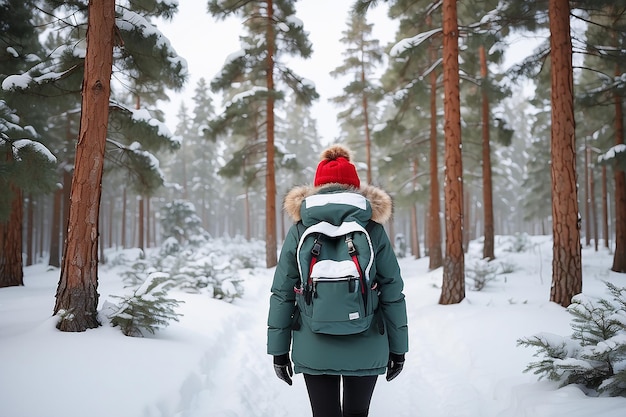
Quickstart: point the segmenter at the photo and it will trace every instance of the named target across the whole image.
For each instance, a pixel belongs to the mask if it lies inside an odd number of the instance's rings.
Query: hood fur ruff
[[[369,200],[372,208],[372,220],[381,224],[387,222],[391,217],[393,205],[391,198],[384,190],[371,185],[367,185],[357,189],[340,184],[333,183],[315,187],[310,185],[298,186],[290,190],[285,197],[283,207],[286,213],[296,222],[301,220],[300,211],[301,206],[305,198],[311,195],[316,194],[322,189],[332,187],[332,188],[339,187],[359,193]]]

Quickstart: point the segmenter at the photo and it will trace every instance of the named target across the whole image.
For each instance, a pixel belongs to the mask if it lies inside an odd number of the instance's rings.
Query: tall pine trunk
[[[482,166],[483,188],[484,237],[483,258],[490,260],[495,259],[494,236],[494,219],[493,208],[492,185],[492,172],[490,152],[490,135],[489,131],[490,123],[490,114],[488,94],[488,85],[487,81],[488,73],[485,48],[481,45],[479,51],[480,55],[482,86]]]
[[[266,181],[266,231],[265,235],[266,243],[266,268],[277,266],[276,208],[276,190],[274,160],[274,83],[273,75],[274,67],[275,40],[274,33],[273,0],[267,0],[267,43],[268,47],[267,56],[267,68],[266,81],[268,93],[267,106],[266,110],[267,116],[267,123],[266,127],[267,131],[266,154],[267,156]]]
[[[56,295],[54,314],[65,312],[56,327],[63,331],[82,331],[99,326],[97,315],[98,295],[98,259],[99,215],[105,146],[108,123],[110,87],[115,20],[115,0],[90,0],[89,5],[86,54],[79,139],[76,148],[76,160],[72,186],[67,239],[65,244],[60,279]]]
[[[24,286],[23,282],[22,233],[23,212],[22,195],[22,190],[11,184],[10,189],[12,195],[11,210],[8,220],[0,223],[0,288],[14,286]]]
[[[61,212],[62,202],[64,191],[62,188],[58,188],[53,194],[53,204],[51,224],[50,235],[50,245],[48,266],[59,267],[61,266],[60,252],[61,248],[60,244],[61,238],[61,225],[62,219]]]
[[[417,259],[421,258],[421,253],[419,239],[417,204],[413,203],[411,206],[410,218],[411,228],[410,232],[411,254]],[[417,190],[418,163],[419,163],[418,159],[414,158],[412,165],[413,170],[412,174],[413,178],[413,189]]]
[[[437,112],[437,74],[434,69],[430,75],[430,182],[430,198],[428,214],[429,218],[428,225],[428,239],[429,269],[432,270],[442,267],[443,261],[441,235],[440,212],[440,202],[438,170]],[[437,52],[432,42],[429,46],[430,61],[432,65],[437,59]]]
[[[33,234],[34,226],[34,206],[33,195],[29,193],[27,200],[27,216],[26,225],[27,223],[26,232],[26,260],[25,265],[28,266],[33,265],[34,253],[34,238]]]
[[[443,280],[441,296],[439,300],[439,304],[449,304],[458,303],[465,298],[464,257],[463,244],[463,195],[460,108],[458,44],[457,0],[443,0],[443,59],[444,81],[444,101],[445,167],[445,209],[446,249],[443,267]]]
[[[366,163],[367,167],[366,178],[368,184],[372,184],[371,154],[371,140],[369,124],[369,115],[367,93],[367,89],[365,89],[366,81],[365,71],[364,54],[361,50],[362,55],[361,62],[361,82],[364,88],[362,94],[362,107],[364,118],[365,145],[366,153]],[[361,42],[361,49],[363,44]]]
[[[572,47],[570,33],[569,0],[550,0],[549,5],[551,60],[551,98],[552,106],[551,151],[553,237],[553,275],[550,300],[565,307],[570,305],[572,297],[582,291],[581,252],[579,213],[577,196],[575,130],[573,97]]]
[[[615,249],[613,263],[611,270],[617,272],[626,273],[626,173],[615,165],[614,170],[615,192]],[[622,99],[621,95],[616,92],[614,93],[615,113],[615,141],[616,145],[624,144],[624,135],[623,116]],[[620,76],[621,72],[618,64],[616,67],[616,76]]]
[[[602,175],[602,228],[603,232],[602,234],[604,241],[604,247],[609,249],[609,238],[608,215],[608,201],[607,170],[606,165],[602,165],[601,171]]]

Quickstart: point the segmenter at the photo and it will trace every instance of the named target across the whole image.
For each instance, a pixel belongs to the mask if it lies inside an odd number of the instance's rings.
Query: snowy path
[[[267,313],[269,305],[269,287],[271,283],[269,276],[255,277],[246,277],[246,292],[244,298],[236,302],[236,307],[240,310],[238,314],[234,314],[228,326],[224,326],[216,336],[214,345],[207,348],[207,355],[201,366],[202,377],[205,382],[189,409],[176,417],[231,417],[252,415],[262,417],[276,417],[300,415],[303,408],[300,404],[304,401],[305,411],[309,404],[302,378],[296,378],[291,388],[275,377],[270,356],[266,354],[266,333]]]
[[[271,363],[271,357],[265,353],[266,323],[271,276],[247,277],[245,297],[234,304],[239,313],[233,314],[230,325],[221,329],[219,335],[215,335],[215,345],[207,347],[207,355],[200,366],[199,372],[204,382],[187,410],[176,417],[229,417],[249,415],[273,417],[310,415],[310,408],[302,375],[294,376],[294,385],[290,387],[275,377]],[[480,406],[487,400],[475,385],[480,379],[470,379],[472,360],[469,350],[452,324],[456,318],[449,314],[446,320],[432,320],[432,315],[447,314],[437,310],[437,306],[409,310],[414,314],[409,316],[411,352],[407,356],[407,364],[402,374],[390,383],[380,376],[372,403],[370,416],[381,416],[410,417],[417,416],[440,417],[490,417],[489,412]],[[420,304],[432,304],[432,300],[419,300]],[[411,291],[411,284],[407,283],[407,291]],[[451,325],[441,326],[449,321]]]

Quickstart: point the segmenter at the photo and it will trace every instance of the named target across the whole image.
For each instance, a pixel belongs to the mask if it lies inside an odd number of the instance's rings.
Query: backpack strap
[[[304,289],[305,301],[308,306],[311,302],[314,287],[312,277],[313,268],[321,252],[322,243],[321,238],[321,234],[318,234],[314,242],[313,246],[311,250],[311,259],[309,267],[309,273],[306,285]]]
[[[361,294],[365,296],[365,281],[363,275],[363,273],[357,258],[358,252],[354,244],[352,237],[352,232],[346,236],[345,241],[348,249],[348,253],[355,265],[359,275],[359,280],[360,284]]]

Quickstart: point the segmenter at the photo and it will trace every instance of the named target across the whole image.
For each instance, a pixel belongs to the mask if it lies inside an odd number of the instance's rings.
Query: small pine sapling
[[[542,360],[529,364],[525,371],[533,371],[543,377],[560,382],[562,386],[570,384],[581,384],[602,394],[613,396],[626,396],[626,288],[619,288],[607,282],[607,286],[613,297],[613,301],[601,299],[595,301],[580,295],[574,297],[567,311],[573,316],[571,326],[573,330],[571,337],[562,337],[545,333],[518,340],[518,345],[537,348],[536,356],[544,356]]]
[[[150,273],[143,284],[129,296],[110,296],[122,300],[108,317],[113,326],[119,326],[124,335],[135,337],[144,337],[146,331],[152,334],[160,328],[167,327],[172,320],[178,321],[181,314],[176,313],[174,309],[183,301],[167,298],[167,292],[172,285],[169,281],[167,274],[155,273]]]
[[[488,283],[496,279],[497,266],[486,259],[480,259],[475,261],[473,265],[466,265],[466,273],[467,281],[472,281],[469,283],[471,290],[480,291],[486,287]]]

